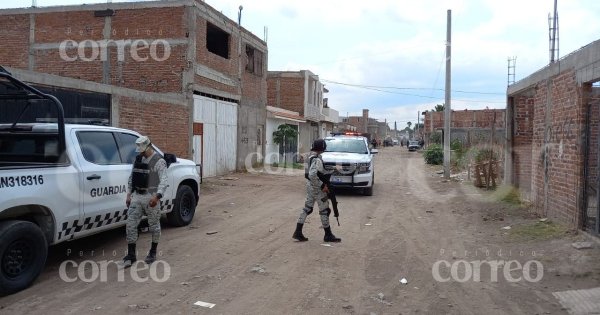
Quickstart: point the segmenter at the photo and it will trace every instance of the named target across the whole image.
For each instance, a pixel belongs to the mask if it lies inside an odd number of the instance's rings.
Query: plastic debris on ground
[[[216,304],[200,301],[198,301],[194,303],[195,306],[199,306],[208,308],[212,308],[217,305]]]

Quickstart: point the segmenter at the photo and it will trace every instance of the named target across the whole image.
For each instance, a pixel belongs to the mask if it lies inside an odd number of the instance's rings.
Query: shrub
[[[487,161],[497,161],[499,157],[498,158],[498,153],[496,152],[492,149],[487,148],[484,148],[477,150],[474,155],[474,159],[476,163],[479,163]]]
[[[435,132],[431,134],[429,139],[431,144],[441,144],[442,142],[442,134],[439,132]]]
[[[441,145],[437,144],[431,144],[426,150],[423,155],[424,155],[425,162],[428,164],[438,165],[443,164],[443,149]]]

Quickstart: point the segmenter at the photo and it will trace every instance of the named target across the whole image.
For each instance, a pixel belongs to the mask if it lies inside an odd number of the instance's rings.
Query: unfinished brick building
[[[451,140],[460,139],[465,145],[470,146],[480,144],[488,144],[493,133],[494,140],[494,144],[500,146],[504,146],[505,109],[485,109],[481,110],[452,110],[450,123],[451,133]],[[430,138],[433,133],[440,133],[444,126],[444,112],[427,111],[423,113],[424,118],[423,129],[422,131],[426,145],[429,144]]]
[[[213,175],[243,168],[247,156],[253,156],[252,163],[265,154],[261,145],[264,140],[263,130],[266,118],[266,96],[267,48],[266,43],[202,1],[190,0],[157,1],[0,10],[0,65],[6,66],[15,76],[38,85],[58,87],[70,91],[82,91],[108,95],[108,103],[103,105],[111,125],[132,129],[148,135],[161,148],[204,164],[204,175]]]
[[[600,203],[598,168],[599,164],[600,102],[600,41],[595,41],[521,80],[508,87],[506,134],[508,146],[506,151],[505,180],[519,188],[523,198],[532,202],[537,212],[542,216],[546,216],[568,224],[571,228],[579,228],[599,233],[600,223],[598,219]]]

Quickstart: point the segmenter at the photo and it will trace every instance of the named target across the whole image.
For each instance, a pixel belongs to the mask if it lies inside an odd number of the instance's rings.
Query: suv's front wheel
[[[191,222],[193,218],[195,213],[196,204],[196,200],[193,189],[187,185],[183,185],[178,188],[175,202],[173,210],[167,214],[168,223],[172,225],[178,227],[187,225]]]

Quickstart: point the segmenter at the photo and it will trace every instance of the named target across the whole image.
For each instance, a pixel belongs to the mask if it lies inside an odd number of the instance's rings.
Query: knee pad
[[[309,215],[313,212],[313,208],[311,207],[307,208],[305,208],[303,209],[306,214]]]
[[[322,215],[330,216],[331,213],[331,209],[330,208],[326,208],[324,209],[319,211],[319,214]]]

